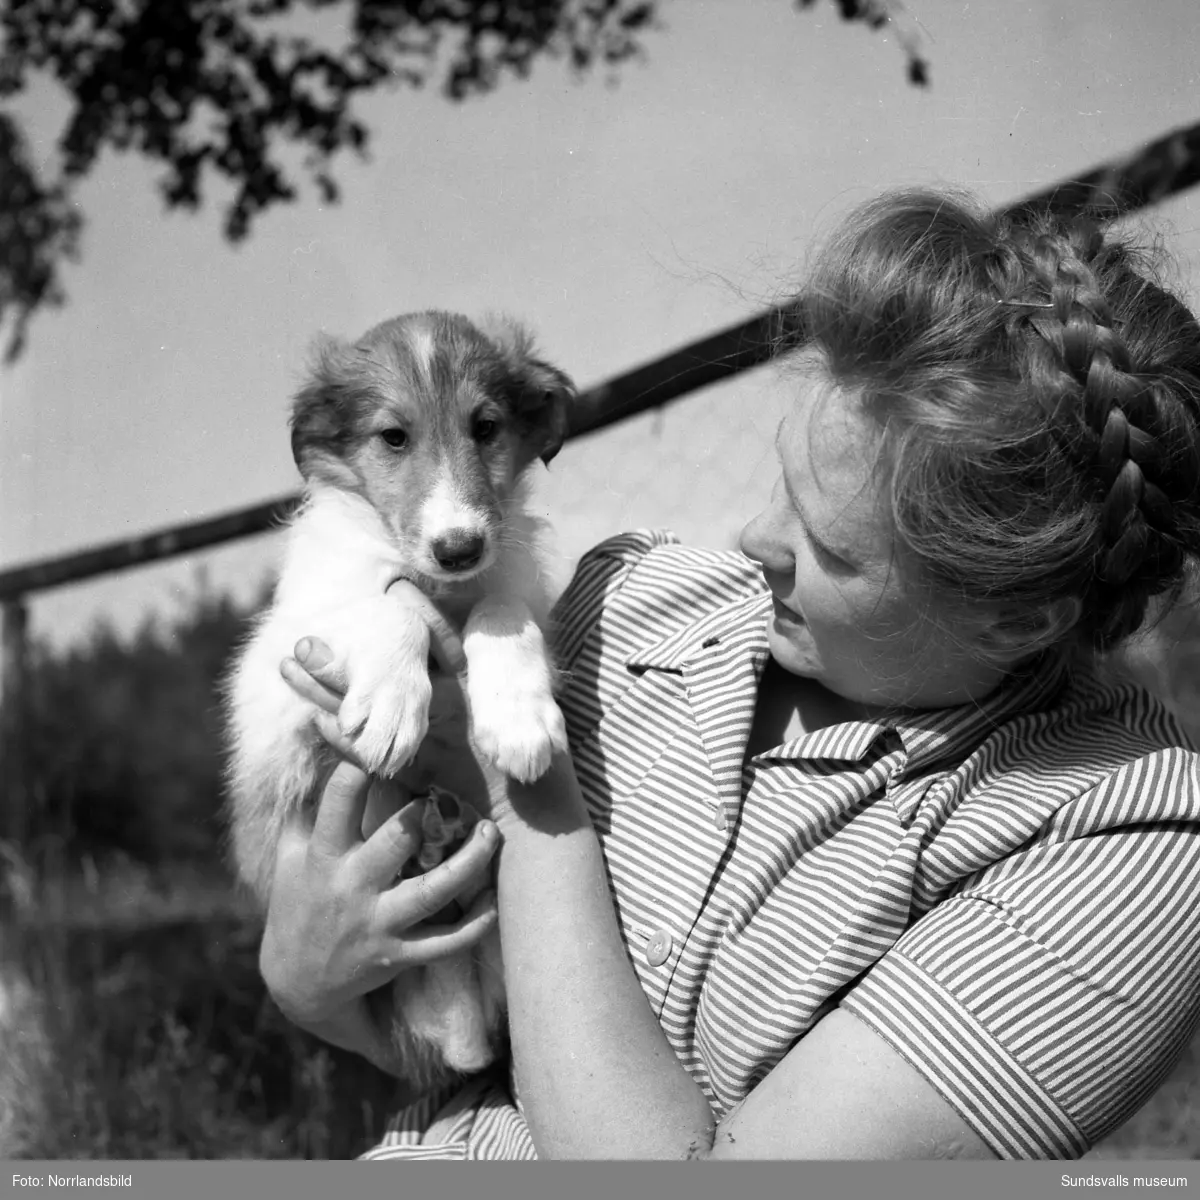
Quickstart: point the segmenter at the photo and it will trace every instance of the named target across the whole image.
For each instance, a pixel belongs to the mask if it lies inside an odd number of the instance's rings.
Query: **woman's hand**
[[[298,1025],[339,1046],[359,1052],[384,1069],[395,1069],[390,1043],[369,1017],[363,997],[404,970],[468,948],[494,927],[497,919],[495,893],[490,888],[480,893],[463,917],[450,925],[427,922],[487,870],[500,838],[492,822],[479,821],[461,848],[429,872],[395,883],[398,873],[420,847],[420,824],[415,805],[408,805],[386,821],[365,841],[361,833],[369,779],[354,763],[339,763],[326,785],[311,834],[295,824],[281,837],[260,957],[260,970],[270,993],[286,1016]]]
[[[403,783],[374,784],[355,759],[353,746],[336,721],[346,681],[333,673],[330,648],[312,638],[297,645],[297,657],[281,664],[281,673],[295,691],[314,705],[316,723],[324,738],[345,758],[326,783],[311,833],[298,821],[281,835],[259,964],[269,991],[290,1020],[333,1043],[360,1052],[387,1070],[392,1066],[389,1042],[369,1019],[363,997],[407,969],[465,949],[481,939],[496,923],[495,891],[486,888],[456,922],[444,924],[442,910],[488,870],[500,837],[493,822],[479,821],[462,847],[432,870],[397,883],[398,876],[421,847],[420,807],[412,803],[390,812],[405,791]],[[434,651],[440,665],[434,731],[427,741],[458,740],[460,760],[466,736],[466,715],[456,681],[464,663],[459,639],[427,600],[406,584],[402,601],[419,605],[430,624]],[[424,786],[416,771],[412,771],[409,786]]]

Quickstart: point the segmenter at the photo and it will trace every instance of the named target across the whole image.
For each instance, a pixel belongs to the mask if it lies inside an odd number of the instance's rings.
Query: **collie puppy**
[[[563,719],[553,697],[554,670],[542,631],[551,603],[534,547],[536,524],[524,510],[524,478],[536,461],[549,462],[563,443],[573,386],[567,376],[535,355],[528,333],[507,319],[475,324],[454,313],[422,312],[387,320],[352,344],[326,338],[318,344],[310,377],[295,398],[291,423],[292,451],[304,481],[305,498],[288,529],[283,563],[274,598],[235,661],[227,690],[230,833],[236,869],[266,906],[280,833],[299,813],[311,817],[333,757],[312,726],[312,708],[281,679],[280,664],[304,635],[326,641],[348,683],[338,720],[372,778],[367,821],[374,828],[410,794],[393,777],[413,759],[427,731],[430,695],[428,626],[386,590],[406,578],[432,598],[461,631],[468,666],[466,692],[474,743],[501,771],[525,782],[539,777],[566,743]],[[405,972],[370,1000],[373,1013],[387,1016],[406,1078],[422,1089],[491,1063],[500,1044],[503,1006],[498,934],[493,933],[473,951]],[[426,806],[426,847],[444,847],[468,828],[475,812],[436,788]]]

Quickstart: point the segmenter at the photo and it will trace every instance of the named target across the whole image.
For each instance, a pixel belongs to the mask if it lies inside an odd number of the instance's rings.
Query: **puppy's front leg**
[[[370,773],[390,778],[414,757],[427,732],[431,687],[428,668],[430,634],[423,617],[394,598],[381,595],[345,606],[337,612],[336,627],[329,629],[329,640],[348,683],[338,719],[343,732],[353,740],[356,752]]]
[[[543,635],[526,602],[511,596],[489,596],[480,601],[470,613],[463,635],[463,646],[468,666],[467,690],[474,738],[479,750],[505,773],[525,783],[538,778],[549,768],[554,751],[568,749],[564,719],[553,697],[553,668]]]

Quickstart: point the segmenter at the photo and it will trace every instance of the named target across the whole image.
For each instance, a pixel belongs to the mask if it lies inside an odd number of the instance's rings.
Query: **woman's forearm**
[[[625,951],[612,907],[601,854],[572,772],[556,769],[534,788],[538,820],[508,822],[499,862],[498,897],[517,1085],[539,1155],[545,1158],[683,1158],[708,1149],[712,1136],[712,1112],[703,1094],[678,1061],[644,995]]]

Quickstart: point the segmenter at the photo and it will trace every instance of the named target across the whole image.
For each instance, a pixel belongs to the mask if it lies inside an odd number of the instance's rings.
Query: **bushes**
[[[269,999],[258,972],[259,925],[222,863],[220,683],[251,611],[200,589],[185,612],[172,623],[147,623],[129,640],[101,628],[85,643],[63,654],[35,645],[19,719],[20,770],[31,800],[19,847],[12,839],[11,807],[0,803],[0,1158],[350,1158],[370,1144],[400,1100],[399,1085],[356,1056],[326,1046],[287,1023]]]
[[[355,1056],[328,1047],[291,1026],[268,999],[257,970],[258,925],[235,911],[157,920],[147,905],[139,921],[112,920],[105,888],[95,898],[95,909],[70,921],[20,920],[4,930],[7,956],[0,968],[0,992],[11,996],[0,1022],[0,1158],[76,1159],[251,1158],[339,1158],[355,1156],[381,1134],[384,1120],[401,1099],[398,1085]],[[182,895],[163,895],[165,910],[185,908]]]
[[[223,755],[219,687],[232,651],[245,630],[249,613],[236,607],[228,597],[199,592],[188,611],[170,625],[148,621],[132,639],[123,642],[108,628],[100,628],[85,644],[58,655],[39,645],[33,649],[28,693],[23,697],[19,750],[30,801],[24,848],[27,856],[40,861],[50,849],[72,862],[86,855],[101,861],[117,856],[153,864],[220,859],[222,832],[220,815]]]

